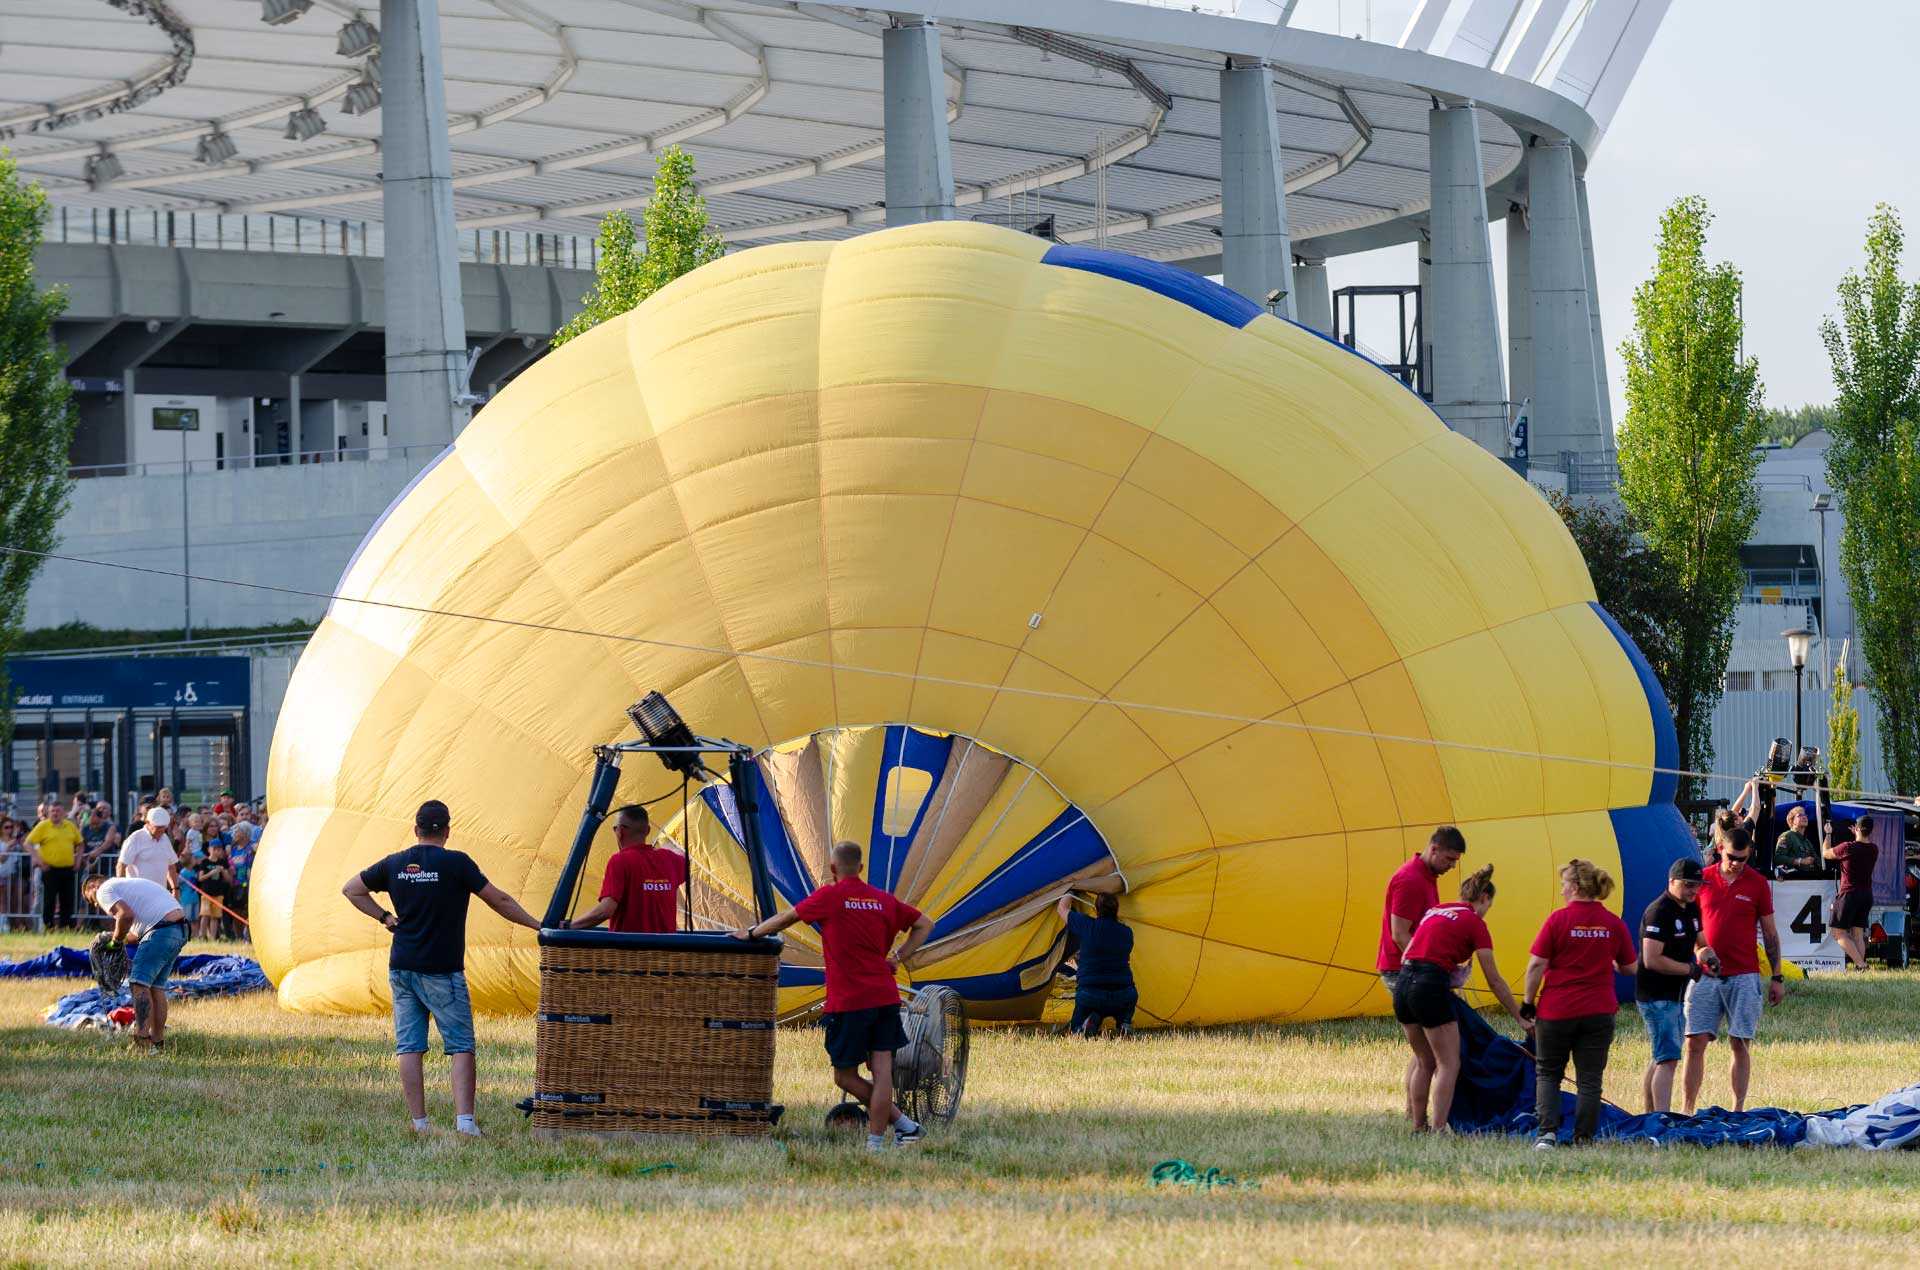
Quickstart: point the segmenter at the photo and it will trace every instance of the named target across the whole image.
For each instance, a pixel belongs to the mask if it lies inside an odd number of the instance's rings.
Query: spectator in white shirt
[[[167,1008],[165,984],[190,933],[186,917],[174,895],[160,885],[143,878],[127,877],[106,880],[91,877],[82,886],[85,897],[114,919],[109,941],[124,944],[131,950],[130,991],[135,1012],[134,1040],[157,1051],[164,1049]]]
[[[147,812],[145,826],[127,837],[122,847],[117,868],[117,876],[141,878],[158,883],[177,896],[179,891],[177,852],[167,833],[171,818],[165,808],[155,807]]]

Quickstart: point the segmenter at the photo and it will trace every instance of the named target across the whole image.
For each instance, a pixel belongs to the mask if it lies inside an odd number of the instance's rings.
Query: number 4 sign
[[[1781,936],[1783,956],[1806,970],[1839,970],[1845,963],[1845,954],[1832,939],[1828,920],[1836,887],[1833,881],[1778,881],[1772,884],[1777,924]]]

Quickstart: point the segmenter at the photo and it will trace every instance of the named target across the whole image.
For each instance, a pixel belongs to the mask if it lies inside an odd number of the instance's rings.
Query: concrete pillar
[[[1333,335],[1333,311],[1329,275],[1324,261],[1296,263],[1292,271],[1296,318],[1299,323],[1329,337]]]
[[[1506,386],[1502,372],[1497,302],[1495,294],[1476,113],[1470,104],[1438,107],[1429,111],[1431,206],[1431,291],[1427,310],[1432,333],[1434,408],[1449,425],[1495,456],[1505,455],[1507,426]]]
[[[1270,67],[1265,61],[1231,62],[1221,73],[1221,132],[1223,279],[1226,286],[1266,308],[1271,292],[1285,292],[1271,310],[1281,317],[1298,319],[1291,274],[1292,255],[1286,211],[1285,174]]]
[[[1576,175],[1576,189],[1581,228],[1583,256],[1596,377],[1596,388],[1607,451],[1614,450],[1613,434],[1614,430],[1605,342],[1597,289],[1597,278],[1591,220],[1586,182],[1583,175]]]
[[[465,327],[457,261],[450,154],[438,12],[434,0],[381,0],[383,209],[385,222],[384,297],[387,392],[393,443],[407,445],[449,444],[468,418],[468,409],[454,405],[465,361]],[[420,465],[430,456],[422,450],[411,456]],[[299,419],[289,421],[296,436]]]
[[[1551,465],[1562,451],[1589,452],[1612,448],[1603,428],[1596,388],[1592,333],[1571,143],[1538,138],[1528,153],[1531,244],[1530,268],[1534,378],[1531,454],[1537,465]]]
[[[1514,411],[1534,395],[1534,385],[1530,267],[1531,236],[1527,221],[1527,209],[1519,204],[1510,204],[1506,219],[1507,299],[1509,400]]]
[[[137,381],[137,368],[127,367],[120,371],[122,394],[124,434],[124,458],[128,465],[125,475],[136,475],[131,465],[135,460],[139,422],[136,406]]]
[[[938,27],[930,18],[900,18],[883,32],[883,68],[886,224],[891,227],[954,218],[954,186],[943,67]]]

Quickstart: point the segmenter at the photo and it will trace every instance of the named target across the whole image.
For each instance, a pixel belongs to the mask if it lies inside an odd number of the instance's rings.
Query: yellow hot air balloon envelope
[[[1472,863],[1496,861],[1501,894],[1490,921],[1509,976],[1557,894],[1557,865],[1578,854],[1623,877],[1626,909],[1649,902],[1692,839],[1672,805],[1675,746],[1665,703],[1633,644],[1598,607],[1577,548],[1537,493],[1367,360],[1182,270],[976,224],[946,223],[743,252],[702,268],[526,371],[395,503],[363,543],[294,677],[276,733],[268,782],[273,819],[254,877],[255,942],[286,1006],[309,1011],[385,1008],[387,938],[338,896],[347,874],[408,843],[412,810],[430,796],[453,807],[453,843],[536,910],[554,887],[585,797],[593,746],[629,736],[621,709],[661,689],[698,731],[756,747],[761,826],[781,900],[790,904],[823,877],[825,852],[840,837],[867,847],[870,875],[936,918],[912,977],[954,983],[980,1014],[1033,1018],[1065,948],[1052,903],[1070,883],[1119,876],[1145,1023],[1336,1017],[1386,1008],[1373,971],[1385,879],[1443,821],[1463,827]],[[730,790],[689,792],[659,767],[629,761],[616,802],[665,797],[654,818],[693,852],[695,915],[709,927],[736,921],[751,895]],[[534,939],[475,906],[467,971],[477,1007],[531,1010],[537,997]],[[782,976],[784,1009],[819,999],[818,946],[797,927]],[[605,831],[585,874],[593,889],[612,845]]]

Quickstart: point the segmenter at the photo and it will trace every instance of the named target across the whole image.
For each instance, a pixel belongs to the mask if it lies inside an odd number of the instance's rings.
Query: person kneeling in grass
[[[143,878],[93,878],[84,882],[83,896],[113,918],[111,941],[131,948],[130,992],[135,1013],[134,1041],[158,1051],[164,1049],[167,1012],[165,985],[189,936],[189,922],[178,900],[164,886]]]
[[[900,1018],[900,991],[895,975],[900,965],[925,941],[933,922],[918,910],[860,879],[863,855],[857,843],[841,842],[832,851],[833,882],[816,890],[789,911],[730,933],[743,941],[774,934],[801,920],[820,928],[826,980],[825,1041],[837,1086],[868,1105],[868,1150],[884,1150],[888,1126],[894,1129],[896,1146],[919,1141],[922,1127],[894,1108],[892,1081],[894,1053],[908,1042]],[[889,952],[896,934],[908,932],[897,950]],[[863,1062],[873,1072],[871,1083],[859,1075]]]

